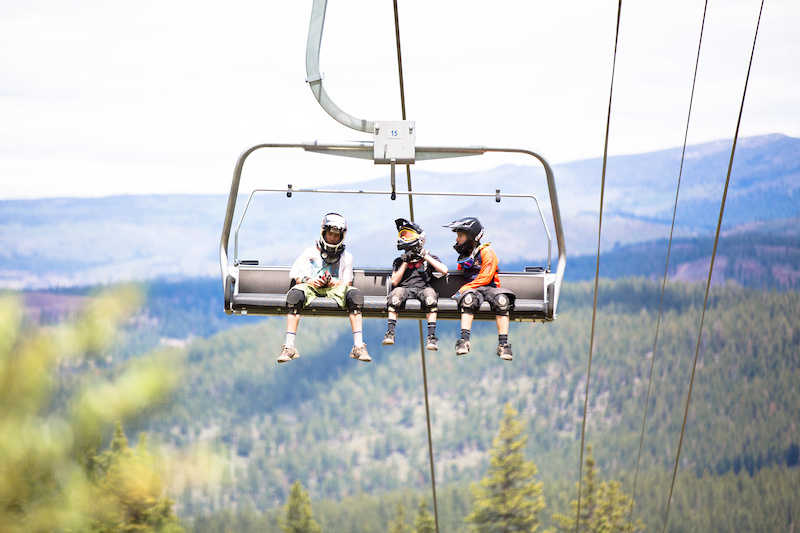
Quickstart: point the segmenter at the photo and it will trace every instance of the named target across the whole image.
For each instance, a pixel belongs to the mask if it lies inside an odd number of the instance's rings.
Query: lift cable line
[[[703,329],[704,320],[718,243],[732,168],[747,91],[761,17],[765,0],[762,0],[757,21],[751,53],[740,106],[723,193],[709,270],[705,295],[692,370],[679,443],[674,466],[669,496],[664,521],[663,531],[666,531],[672,496],[680,458],[690,403]]]
[[[645,400],[641,434],[634,479],[632,502],[629,515],[628,532],[632,527],[632,521],[636,495],[637,484],[647,417],[654,365],[657,351],[657,345],[664,300],[665,289],[674,230],[684,161],[694,95],[696,84],[698,68],[708,4],[708,0],[706,0],[704,7],[699,39],[693,80],[690,98],[680,165],[676,189],[676,193],[666,259],[657,321],[652,352],[647,391]]]
[[[400,92],[401,110],[402,120],[407,120],[404,90],[404,83],[400,39],[399,18],[397,0],[393,0],[397,56],[398,66],[398,73]],[[410,165],[406,164],[407,182],[407,189],[410,193],[412,189],[411,174]],[[408,199],[409,203],[410,221],[415,221],[413,202],[413,196],[409,194]]]
[[[578,532],[580,525],[581,498],[582,486],[582,475],[584,456],[584,449],[588,402],[592,359],[594,343],[599,277],[600,255],[600,243],[602,232],[602,220],[606,169],[608,154],[608,145],[615,69],[621,16],[622,0],[619,0],[617,17],[614,49],[609,97],[602,169],[599,214],[597,251],[595,281],[589,355],[581,435],[581,447],[579,469],[578,500],[576,518],[576,533]]]
[[[425,338],[422,319],[418,319],[422,373],[425,404],[426,412],[427,434],[433,503],[435,532],[439,533],[438,508],[436,494],[435,472],[430,411],[427,378],[425,351]],[[393,0],[393,4],[397,57],[402,121],[407,119],[406,113],[400,36],[399,17],[397,0]],[[407,184],[410,220],[414,221],[412,185],[410,165],[406,163]]]
[[[241,152],[234,169],[219,248],[225,314],[284,315],[288,312],[285,296],[292,284],[289,267],[260,264],[258,259],[240,259],[239,254],[239,231],[255,192],[284,193],[287,198],[302,196],[296,193],[368,195],[390,195],[392,201],[399,195],[408,195],[411,221],[415,219],[413,196],[485,197],[499,203],[502,198],[512,197],[533,199],[547,237],[547,266],[526,267],[520,272],[498,272],[502,284],[516,294],[515,307],[508,316],[512,321],[549,322],[555,320],[566,263],[565,239],[553,170],[542,156],[531,150],[509,147],[416,145],[416,122],[407,120],[405,101],[398,7],[394,0],[394,15],[402,120],[367,120],[354,117],[337,106],[328,95],[323,84],[324,76],[319,67],[320,52],[327,0],[313,0],[306,49],[306,81],[319,105],[334,119],[349,128],[372,135],[372,139],[333,143],[325,142],[269,142],[256,144]],[[390,165],[390,191],[296,189],[290,184],[285,188],[256,188],[248,198],[236,227],[233,220],[236,209],[243,169],[247,158],[259,149],[300,149],[312,153],[369,160],[376,164]],[[538,199],[531,194],[502,194],[499,188],[492,192],[412,192],[410,165],[420,161],[484,155],[490,153],[530,155],[543,166],[555,235],[553,239]],[[354,268],[352,285],[364,293],[363,318],[388,318],[387,296],[391,288],[391,268]],[[410,298],[399,318],[419,320],[431,480],[436,531],[439,527],[431,422],[422,321],[426,314],[419,301]],[[460,320],[461,313],[452,297],[466,281],[463,272],[455,271],[432,280],[431,285],[439,293],[438,320]],[[341,316],[349,312],[331,298],[322,296],[315,299],[302,309],[307,316]],[[395,182],[395,165],[406,165],[407,192],[397,190]],[[495,320],[495,314],[485,301],[473,316],[477,320]],[[552,239],[557,245],[557,259],[555,269],[551,271]],[[229,244],[235,233],[233,261],[229,262]],[[521,221],[524,225],[536,219],[535,215]]]

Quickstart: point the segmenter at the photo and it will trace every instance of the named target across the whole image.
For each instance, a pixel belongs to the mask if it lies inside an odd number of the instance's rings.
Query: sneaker
[[[288,347],[282,344],[282,349],[280,355],[277,360],[279,363],[283,363],[299,357],[299,354],[295,346]]]
[[[382,344],[385,345],[393,345],[395,342],[395,332],[393,331],[387,331],[384,337]]]
[[[456,343],[456,355],[460,355],[467,354],[470,350],[470,342],[463,339],[459,339]]]
[[[366,344],[359,346],[354,346],[350,353],[350,357],[365,362],[370,362],[371,358],[368,353],[366,348]]]
[[[497,350],[497,355],[504,360],[511,361],[512,359],[512,352],[511,345],[507,343],[499,344]]]
[[[438,350],[437,341],[439,340],[433,335],[428,335],[426,348],[427,350],[436,351]]]

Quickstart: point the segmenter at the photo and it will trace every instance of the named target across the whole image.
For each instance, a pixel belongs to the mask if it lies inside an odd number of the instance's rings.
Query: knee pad
[[[494,310],[497,314],[506,315],[513,309],[514,303],[513,299],[509,295],[505,293],[499,293],[494,297],[493,302],[493,306]]]
[[[363,307],[364,303],[364,295],[360,290],[356,289],[351,289],[347,291],[345,296],[345,300],[348,310],[352,312],[356,311],[360,311]]]
[[[387,309],[392,312],[395,312],[403,307],[407,298],[405,289],[401,287],[395,287],[389,294],[387,298]]]
[[[480,301],[476,292],[471,290],[469,290],[462,294],[458,302],[460,310],[468,313],[473,314],[479,309],[480,305]]]
[[[427,288],[422,291],[420,303],[422,308],[427,312],[433,312],[437,311],[438,297],[434,289]]]
[[[305,300],[305,293],[298,289],[293,288],[288,291],[286,298],[286,303],[290,313],[297,314],[302,307]]]

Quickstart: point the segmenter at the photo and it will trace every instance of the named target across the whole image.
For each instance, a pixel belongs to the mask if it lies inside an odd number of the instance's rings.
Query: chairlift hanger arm
[[[322,107],[329,115],[342,124],[352,129],[372,134],[374,126],[372,121],[356,118],[339,108],[328,95],[322,83],[323,76],[320,72],[319,65],[321,42],[327,4],[327,0],[314,0],[312,8],[306,51],[306,69],[307,75],[306,82],[308,82],[313,94]]]

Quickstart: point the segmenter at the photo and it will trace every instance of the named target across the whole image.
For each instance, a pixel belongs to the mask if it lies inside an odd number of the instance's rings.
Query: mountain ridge
[[[227,198],[221,195],[152,195],[0,201],[0,288],[26,289],[99,284],[164,277],[178,279],[218,275],[220,234]],[[680,147],[646,154],[615,156],[608,159],[601,252],[618,246],[658,240],[669,236],[678,174],[682,177],[674,234],[676,238],[708,235],[715,230],[732,141],[720,141],[687,147],[683,168],[680,172]],[[770,232],[790,232],[800,213],[800,139],[777,134],[739,139],[723,222],[725,232],[746,231],[754,226]],[[428,246],[449,263],[455,263],[451,233],[440,226],[465,214],[479,215],[502,263],[547,263],[547,236],[539,225],[534,205],[506,198],[498,205],[493,199],[416,197],[415,211],[428,236]],[[331,211],[331,200],[312,194],[295,203],[279,194],[262,199],[256,195],[240,231],[239,259],[256,259],[265,264],[290,264],[296,255],[319,235],[318,214]],[[596,252],[601,158],[556,165],[554,169],[567,245],[568,273],[570,259]],[[336,198],[335,206],[349,221],[347,244],[359,266],[386,266],[396,256],[393,218],[408,216],[408,204],[383,198],[367,202],[360,194],[351,199]],[[542,168],[505,165],[473,173],[447,174],[415,170],[415,191],[454,190],[495,193],[495,183],[503,183],[502,193],[537,193],[552,235],[553,227]],[[385,189],[387,180],[379,179],[347,185],[346,190]],[[237,201],[236,228],[245,197]],[[232,236],[228,257],[234,258],[235,248]],[[554,241],[549,254],[553,262],[557,255]]]

